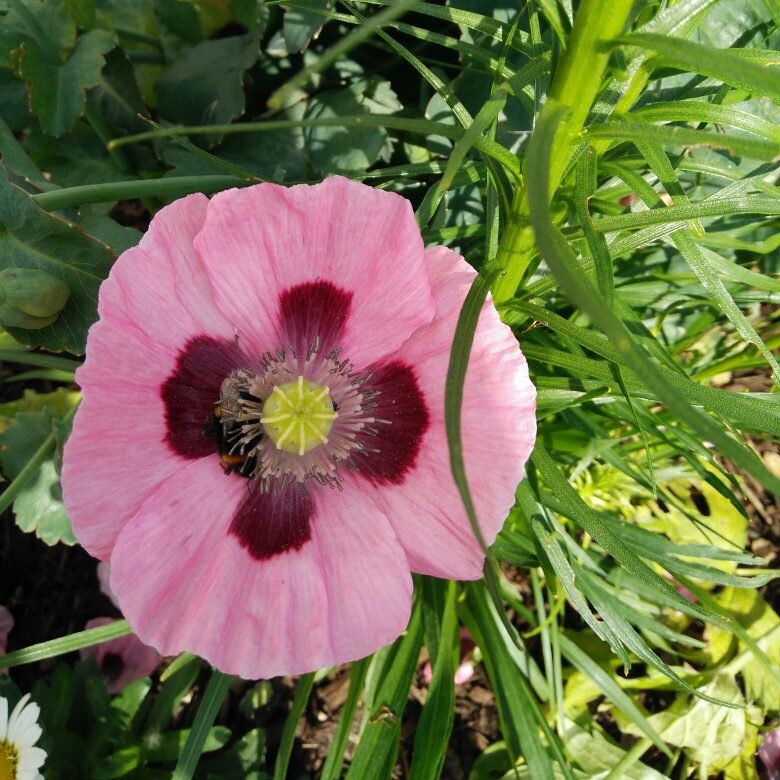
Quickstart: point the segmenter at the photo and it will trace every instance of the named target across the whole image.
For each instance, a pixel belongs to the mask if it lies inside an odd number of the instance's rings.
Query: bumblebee
[[[238,422],[230,420],[223,420],[223,414],[222,399],[214,404],[211,417],[206,422],[203,429],[203,436],[215,439],[215,449],[221,460],[226,474],[234,472],[247,478],[251,476],[256,466],[256,458],[246,453],[234,452],[236,441],[241,435],[241,430]]]

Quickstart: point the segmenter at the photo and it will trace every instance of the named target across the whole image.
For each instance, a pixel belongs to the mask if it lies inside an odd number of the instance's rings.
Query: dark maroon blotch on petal
[[[267,493],[256,489],[252,490],[236,513],[229,528],[229,533],[233,534],[254,560],[267,560],[277,555],[293,550],[300,550],[311,538],[310,523],[314,510],[311,498],[297,484],[289,486],[280,493]]]
[[[375,364],[366,371],[372,376],[363,386],[365,390],[379,392],[371,413],[376,419],[384,421],[376,425],[377,434],[362,434],[357,438],[367,452],[364,457],[356,457],[355,464],[359,473],[380,484],[398,484],[402,482],[406,473],[413,468],[421,446],[422,438],[429,426],[430,416],[423,396],[412,368],[399,361],[394,361],[384,364]]]
[[[319,339],[320,349],[326,352],[339,346],[339,341],[351,309],[352,293],[340,289],[328,281],[316,281],[297,285],[284,291],[280,297],[280,312],[282,327],[286,340],[297,350],[304,352]]]
[[[247,358],[239,352],[234,342],[216,339],[206,336],[198,336],[188,341],[177,357],[175,368],[161,388],[161,396],[165,406],[166,433],[165,441],[175,453],[186,458],[195,459],[216,453],[214,439],[204,436],[204,428],[212,419],[214,405],[219,399],[223,380],[233,371],[248,364]]]

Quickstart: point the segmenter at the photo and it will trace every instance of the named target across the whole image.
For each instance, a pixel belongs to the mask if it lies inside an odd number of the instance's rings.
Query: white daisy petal
[[[8,711],[8,701],[4,698],[0,698],[0,757],[0,775],[10,770],[15,780],[42,780],[42,775],[37,771],[45,762],[46,752],[34,745],[43,733],[38,721],[40,714],[40,707],[35,703],[30,701],[30,694],[26,694],[19,701],[9,716]],[[12,763],[8,764],[9,759]]]
[[[8,701],[4,698],[0,698],[0,742],[6,740],[8,720]]]

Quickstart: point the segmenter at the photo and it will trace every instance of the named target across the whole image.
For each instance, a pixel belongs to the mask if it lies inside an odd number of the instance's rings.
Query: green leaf
[[[212,125],[228,123],[245,112],[245,99],[243,86],[244,74],[257,60],[258,52],[257,38],[253,33],[229,38],[203,41],[183,54],[157,82],[158,106],[160,115],[169,121],[181,124],[193,124]],[[207,145],[213,145],[220,139],[216,133],[206,137]]]
[[[780,479],[771,473],[757,456],[740,441],[728,435],[721,426],[692,407],[688,398],[663,380],[656,367],[623,322],[606,307],[602,297],[585,276],[568,244],[558,228],[552,223],[549,211],[549,138],[555,134],[563,109],[553,101],[548,101],[541,113],[532,138],[528,156],[528,174],[531,216],[537,243],[564,290],[574,303],[590,316],[623,355],[627,364],[672,412],[683,421],[704,441],[711,441],[723,455],[730,457],[774,492],[780,493]]]
[[[364,685],[369,664],[369,658],[353,661],[350,667],[350,684],[346,700],[340,714],[338,724],[329,749],[327,758],[321,772],[321,780],[333,780],[340,777],[349,735],[352,729],[352,724]]]
[[[440,777],[453,724],[455,697],[453,647],[457,647],[459,634],[456,607],[457,588],[454,582],[447,583],[446,600],[441,628],[441,643],[433,661],[433,674],[425,704],[416,729],[411,768],[409,774],[410,780],[427,780]]]
[[[8,328],[9,332],[19,341],[30,347],[43,346],[52,351],[68,351],[76,354],[83,353],[87,330],[96,318],[97,292],[100,284],[107,275],[115,256],[105,245],[86,235],[80,227],[42,211],[26,193],[8,181],[4,168],[0,170],[0,268],[32,268],[42,270],[65,281],[70,290],[70,298],[57,320],[51,325],[39,330]]]
[[[12,8],[24,22],[28,36],[13,53],[13,61],[17,71],[28,83],[31,109],[39,118],[44,131],[55,136],[61,136],[71,128],[75,119],[83,115],[86,101],[86,90],[97,84],[104,64],[104,56],[116,45],[113,37],[108,31],[94,29],[76,38],[74,25],[63,9],[49,3],[32,0],[10,0]]]
[[[59,476],[51,460],[47,460],[40,467],[34,477],[30,479],[24,489],[16,499],[13,506],[17,525],[25,532],[34,532],[37,537],[50,546],[59,543],[74,545],[77,541],[72,529],[70,520],[63,504]]]
[[[166,727],[172,718],[177,707],[193,685],[202,667],[202,662],[200,658],[191,655],[171,676],[167,677],[158,694],[153,706],[146,719],[143,730],[147,733],[161,733]]]
[[[407,631],[390,647],[384,658],[380,684],[372,703],[347,775],[347,780],[372,780],[380,778],[390,778],[398,749],[403,713],[413,676],[416,668],[423,636],[420,606],[418,602],[414,607]]]
[[[664,64],[706,75],[742,89],[750,93],[769,97],[780,103],[780,70],[775,66],[752,61],[741,56],[731,49],[717,49],[689,40],[685,40],[675,37],[645,33],[637,33],[616,39],[620,43],[639,46],[653,50],[663,55]]]
[[[704,698],[699,698],[689,705],[685,699],[679,697],[669,709],[649,716],[648,720],[667,743],[684,749],[689,756],[699,763],[700,777],[712,777],[741,754],[746,731],[748,727],[744,699],[734,678],[723,673],[715,676],[713,681],[698,691],[709,698],[728,702],[734,705],[728,708],[719,706]],[[637,733],[630,724],[626,729],[629,733]]]
[[[618,777],[622,780],[664,780],[667,776],[638,761],[627,763],[628,754],[606,737],[603,731],[589,718],[585,727],[567,718],[564,722],[563,736],[568,752],[579,769],[583,772],[582,776],[588,778],[597,778]],[[609,772],[618,768],[619,774],[614,775]]]
[[[138,115],[147,115],[147,110],[136,79],[133,65],[123,49],[117,48],[108,54],[98,83],[90,93],[89,97],[97,109],[110,123],[130,132],[139,132],[149,127]]]
[[[330,5],[329,0],[297,0],[292,4],[285,7],[283,25],[283,35],[286,46],[287,53],[299,53],[305,50],[309,45],[319,34],[326,19],[325,14]]]
[[[462,618],[483,653],[483,658],[496,698],[502,733],[506,741],[513,764],[519,756],[523,756],[531,774],[537,780],[552,780],[554,776],[553,761],[547,753],[539,732],[540,727],[553,742],[557,741],[547,725],[539,703],[534,697],[528,682],[508,652],[501,623],[484,583],[469,583],[466,587],[467,599],[460,606]],[[567,776],[571,777],[570,770],[566,769]]]
[[[110,624],[70,634],[64,637],[40,643],[0,656],[0,668],[16,666],[24,664],[37,662],[62,655],[86,647],[130,634],[132,630],[126,620],[117,620]]]
[[[304,141],[308,159],[318,175],[322,177],[333,174],[353,175],[364,171],[381,158],[387,161],[392,150],[387,130],[380,127],[355,129],[331,127],[311,127],[304,130]],[[305,114],[305,119],[335,118],[346,115],[380,115],[391,114],[403,109],[388,81],[378,77],[372,77],[367,79],[356,79],[347,88],[323,91],[309,101]]]
[[[55,443],[54,424],[59,418],[51,409],[45,408],[40,412],[18,414],[13,423],[0,436],[0,463],[6,476],[15,480],[22,480],[28,463],[33,469],[16,494],[13,506],[16,523],[24,532],[32,532],[49,546],[60,542],[71,545],[77,543],[63,503],[59,477],[52,458]],[[40,462],[40,453],[45,447],[47,453]]]
[[[274,768],[273,780],[285,780],[294,742],[295,734],[304,711],[311,695],[314,681],[314,673],[308,673],[300,677],[296,686],[294,699],[285,723]]]
[[[708,657],[711,663],[720,663],[734,643],[739,656],[729,664],[726,668],[742,674],[747,700],[760,704],[772,718],[780,715],[780,688],[775,675],[771,674],[762,661],[756,658],[740,639],[735,642],[731,632],[715,626],[706,626],[705,637],[709,641]],[[751,637],[759,641],[774,668],[780,667],[780,618],[756,590],[726,588],[716,596],[718,605],[731,618],[739,623]]]
[[[180,758],[187,742],[191,737],[192,729],[183,729],[182,730],[168,731],[160,735],[159,739],[155,739],[153,747],[148,747],[145,751],[145,758],[150,761],[158,762],[163,761],[175,761]],[[221,749],[231,739],[232,733],[230,729],[224,726],[212,726],[207,732],[201,748],[202,753],[211,752]]]
[[[212,674],[206,689],[193,724],[176,767],[172,775],[172,780],[191,780],[195,772],[200,757],[212,732],[212,726],[226,696],[233,677],[213,669]]]

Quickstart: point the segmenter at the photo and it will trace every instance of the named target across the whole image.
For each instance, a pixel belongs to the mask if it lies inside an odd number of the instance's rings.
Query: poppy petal
[[[310,283],[327,283],[352,295],[348,321],[343,323],[342,354],[357,366],[365,366],[397,348],[417,328],[431,319],[433,307],[421,236],[408,201],[391,193],[381,192],[336,176],[314,187],[299,185],[287,188],[268,184],[247,189],[223,191],[212,198],[204,227],[195,243],[214,286],[217,304],[235,323],[241,339],[270,351],[286,346],[287,329],[281,313],[282,298],[288,290]],[[276,343],[269,343],[266,329],[269,323],[276,323]],[[324,319],[323,331],[333,328]],[[337,307],[333,311],[337,317],[341,310]]]
[[[430,418],[413,468],[406,471],[400,481],[377,483],[374,497],[391,522],[414,571],[435,576],[462,579],[481,578],[484,557],[471,528],[451,473],[444,421],[444,392],[450,349],[459,312],[476,272],[452,251],[441,247],[425,251],[437,305],[435,320],[417,331],[396,353],[396,357],[413,366]],[[466,378],[462,411],[462,438],[467,476],[483,535],[488,545],[494,540],[514,502],[514,494],[535,439],[535,391],[529,379],[525,361],[509,328],[501,323],[493,304],[488,300],[480,316]]]
[[[247,498],[248,481],[224,475],[216,463],[206,459],[192,462],[167,480],[125,527],[117,541],[112,558],[111,583],[126,616],[141,640],[165,654],[176,654],[184,648],[207,659],[223,671],[252,679],[300,673],[362,657],[395,638],[405,627],[410,613],[412,583],[406,558],[386,518],[362,491],[347,486],[343,492],[327,489],[316,492],[310,539],[299,547],[262,559],[257,559],[230,529]]]
[[[75,376],[84,392],[65,451],[62,480],[65,503],[80,542],[94,556],[107,560],[119,529],[157,487],[182,465],[180,455],[166,440],[166,407],[160,391],[175,369],[185,345],[207,333],[220,337],[224,345],[233,343],[232,328],[215,308],[210,286],[191,244],[203,222],[207,200],[202,196],[189,196],[160,211],[139,245],[125,253],[116,263],[108,280],[101,286],[99,305],[101,319],[90,329],[87,358]]]

